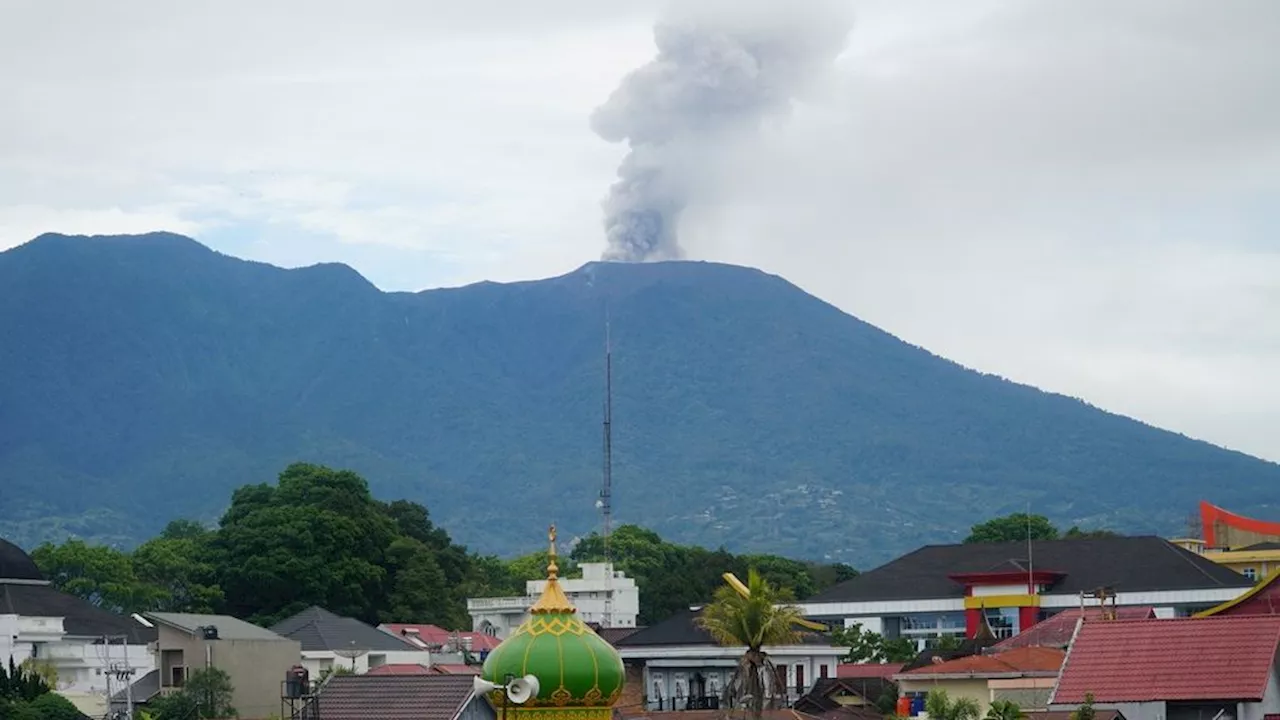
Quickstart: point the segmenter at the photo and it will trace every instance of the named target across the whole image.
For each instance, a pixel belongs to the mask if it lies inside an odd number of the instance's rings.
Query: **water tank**
[[[202,631],[204,640],[218,640],[219,638],[217,626],[203,626],[199,629]]]
[[[287,671],[285,683],[285,698],[297,699],[306,696],[309,692],[310,687],[309,672],[306,668],[300,665],[295,665]]]

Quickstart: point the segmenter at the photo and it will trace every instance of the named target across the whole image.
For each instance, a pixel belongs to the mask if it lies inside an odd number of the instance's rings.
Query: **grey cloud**
[[[767,120],[786,114],[793,99],[801,94],[815,73],[831,63],[842,48],[852,19],[846,2],[807,2],[802,12],[773,0],[704,1],[675,5],[655,27],[656,58],[628,75],[591,118],[592,129],[609,142],[628,142],[630,150],[618,169],[618,178],[604,203],[607,244],[604,259],[634,261],[669,259],[684,257],[678,238],[679,219],[699,185],[713,176],[699,171],[722,160],[720,155]]]

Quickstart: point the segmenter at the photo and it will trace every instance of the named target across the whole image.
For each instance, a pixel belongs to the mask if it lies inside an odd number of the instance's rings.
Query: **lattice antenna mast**
[[[603,476],[599,504],[602,515],[602,530],[606,568],[605,587],[605,603],[602,627],[612,627],[613,586],[613,568],[611,547],[612,513],[612,383],[611,360],[611,320],[608,307],[606,304],[605,333],[605,393],[603,415]]]

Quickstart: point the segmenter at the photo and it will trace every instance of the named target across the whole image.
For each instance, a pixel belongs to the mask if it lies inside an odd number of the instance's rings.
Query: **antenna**
[[[1031,515],[1030,513],[1031,505],[1029,500],[1027,506],[1027,511],[1025,517],[1027,525],[1028,565],[1028,593],[1032,595],[1036,594],[1034,580],[1034,565],[1032,536]]]
[[[603,479],[599,502],[602,515],[603,541],[606,567],[604,609],[601,627],[611,627],[613,598],[612,591],[613,568],[611,548],[612,498],[612,385],[611,360],[611,315],[606,301],[605,314],[605,389],[603,431]]]

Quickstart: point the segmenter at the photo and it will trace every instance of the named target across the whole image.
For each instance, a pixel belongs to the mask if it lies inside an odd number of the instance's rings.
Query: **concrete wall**
[[[281,685],[289,668],[299,663],[301,652],[300,643],[285,638],[243,640],[229,639],[207,640],[158,623],[157,656],[161,671],[161,683],[167,693],[179,689],[172,686],[172,667],[181,663],[187,676],[210,665],[227,673],[234,689],[232,703],[244,720],[254,720],[278,714],[280,710]]]
[[[969,698],[978,703],[980,710],[980,716],[985,716],[990,706],[991,696],[987,680],[983,679],[955,680],[918,681],[904,680],[899,682],[899,690],[900,696],[908,693],[926,693],[936,690],[946,691],[950,699]]]

